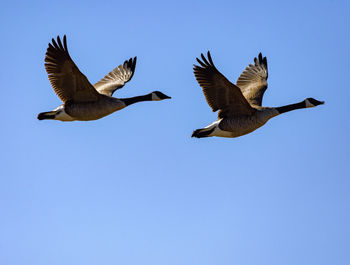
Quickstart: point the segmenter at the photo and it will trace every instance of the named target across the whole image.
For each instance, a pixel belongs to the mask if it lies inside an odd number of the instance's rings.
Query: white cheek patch
[[[307,98],[305,101],[306,108],[315,107],[315,105],[313,105]]]
[[[152,101],[156,101],[161,100],[155,93],[152,93]]]

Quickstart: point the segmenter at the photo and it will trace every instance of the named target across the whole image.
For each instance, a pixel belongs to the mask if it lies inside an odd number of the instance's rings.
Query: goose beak
[[[307,100],[310,104],[311,103],[312,106],[311,107],[320,105],[325,103],[324,101],[320,101],[313,98],[307,98]]]

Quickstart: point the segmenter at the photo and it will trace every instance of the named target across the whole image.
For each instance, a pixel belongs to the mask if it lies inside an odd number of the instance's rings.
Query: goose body
[[[264,125],[267,121],[276,116],[292,110],[313,107],[325,103],[312,98],[308,98],[298,103],[288,105],[279,107],[265,107],[261,106],[263,95],[267,87],[267,80],[268,74],[266,57],[262,57],[261,52],[258,57],[254,59],[255,64],[250,64],[243,72],[239,78],[236,85],[232,83],[217,70],[211,58],[210,52],[207,53],[208,60],[202,53],[201,60],[197,58],[200,66],[194,65],[194,71],[195,77],[202,88],[207,101],[213,111],[219,110],[218,115],[218,120],[204,128],[195,130],[191,136],[199,138],[215,136],[220,137],[229,137],[229,138],[242,136],[252,132]]]
[[[53,38],[47,50],[45,60],[45,68],[48,74],[50,82],[56,93],[64,103],[52,111],[40,113],[38,116],[38,120],[50,119],[64,121],[72,121],[76,120],[83,121],[97,120],[124,108],[129,105],[143,101],[155,101],[170,98],[158,90],[145,95],[128,98],[118,98],[112,97],[114,91],[123,87],[133,76],[136,64],[136,57],[125,61],[124,64],[120,65],[93,86],[83,74],[82,74],[69,55],[67,47],[66,36],[63,36],[63,43],[58,36],[56,42]]]
[[[73,120],[85,121],[96,120],[104,117],[114,112],[122,109],[126,107],[125,103],[119,99],[107,96],[103,96],[96,101],[90,102],[77,102],[79,103],[71,102],[67,102],[61,105],[52,111],[48,112],[40,113],[38,117],[39,120],[46,119],[51,119],[48,117],[53,115],[52,119],[64,121],[75,121]]]

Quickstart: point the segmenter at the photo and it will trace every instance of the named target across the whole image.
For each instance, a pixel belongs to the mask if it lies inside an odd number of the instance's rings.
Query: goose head
[[[153,91],[152,93],[151,91],[152,101],[157,101],[167,99],[168,99],[172,98],[159,91]]]
[[[306,108],[310,107],[314,107],[319,105],[324,104],[324,101],[319,101],[313,98],[308,98],[304,100]]]

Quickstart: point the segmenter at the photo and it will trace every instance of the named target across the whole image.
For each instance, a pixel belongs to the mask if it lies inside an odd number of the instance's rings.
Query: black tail
[[[210,134],[214,131],[215,127],[214,128],[207,130],[209,129],[198,129],[194,131],[193,132],[191,137],[201,138],[208,137],[209,137]]]
[[[39,119],[37,120],[53,119],[55,118],[55,112],[51,111],[49,112],[45,112],[39,113],[37,117]]]

